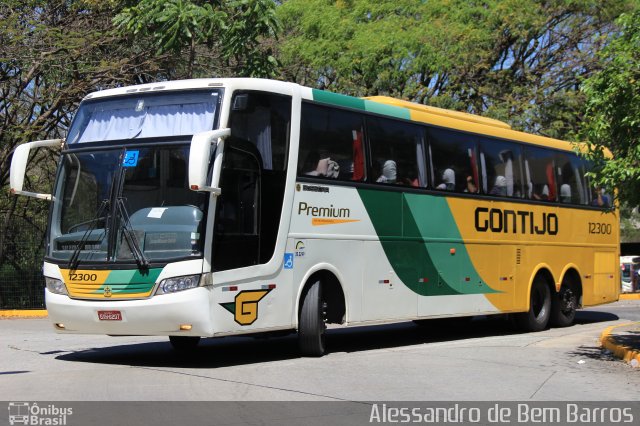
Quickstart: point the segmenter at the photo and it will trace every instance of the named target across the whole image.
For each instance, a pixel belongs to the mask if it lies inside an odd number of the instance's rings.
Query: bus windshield
[[[157,94],[145,93],[123,97],[85,101],[81,105],[69,131],[67,141],[69,145],[91,142],[159,137],[192,135],[200,132],[214,129],[216,125],[218,105],[221,97],[221,91],[206,91],[204,92],[181,92]]]
[[[202,194],[189,190],[187,185],[189,144],[150,146],[145,144],[126,148],[64,153],[55,194],[48,250],[48,254],[51,258],[70,261],[141,263],[142,260],[156,262],[171,259],[200,256],[202,249],[201,237],[207,198]]]

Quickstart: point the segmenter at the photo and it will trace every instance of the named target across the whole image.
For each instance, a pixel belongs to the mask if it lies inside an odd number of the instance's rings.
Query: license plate
[[[100,321],[121,321],[122,319],[122,315],[120,311],[98,311],[98,317]]]

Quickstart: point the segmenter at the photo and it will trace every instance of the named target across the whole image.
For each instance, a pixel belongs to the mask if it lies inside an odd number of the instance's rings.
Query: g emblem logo
[[[222,306],[234,315],[234,320],[239,324],[244,326],[253,324],[258,319],[258,302],[266,296],[272,289],[266,289],[264,290],[246,290],[238,293],[232,303],[221,303],[220,305]]]
[[[110,298],[112,295],[112,291],[111,287],[107,286],[105,286],[104,291],[104,297],[106,298]]]

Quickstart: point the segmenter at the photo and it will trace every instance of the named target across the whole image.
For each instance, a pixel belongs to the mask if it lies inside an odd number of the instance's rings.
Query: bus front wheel
[[[311,356],[315,357],[322,356],[325,351],[325,332],[326,328],[325,319],[325,305],[322,299],[322,288],[321,281],[318,280],[311,284],[303,299],[299,318],[298,337],[299,348],[303,356]]]
[[[535,332],[544,330],[547,326],[549,322],[551,311],[551,293],[548,285],[542,276],[537,276],[533,282],[530,295],[530,309],[526,312],[520,313],[515,315],[516,324],[521,329],[525,331]]]

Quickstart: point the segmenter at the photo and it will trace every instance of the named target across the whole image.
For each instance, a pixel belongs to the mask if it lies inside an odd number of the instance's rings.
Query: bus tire
[[[553,295],[552,300],[550,322],[552,326],[559,327],[567,327],[572,325],[575,319],[577,306],[578,303],[576,294],[571,286],[563,285],[558,293]]]
[[[190,352],[194,350],[198,345],[201,338],[197,336],[169,336],[170,342],[174,350],[185,353],[186,352]]]
[[[531,332],[541,331],[545,329],[549,322],[551,311],[551,293],[546,281],[542,276],[538,275],[533,282],[530,295],[530,307],[528,311],[516,314],[515,317],[516,324],[520,330]]]
[[[300,352],[304,356],[319,357],[325,353],[325,335],[326,325],[324,319],[324,304],[322,300],[322,288],[321,281],[317,279],[308,289],[303,299],[300,314],[298,332],[298,340]]]

